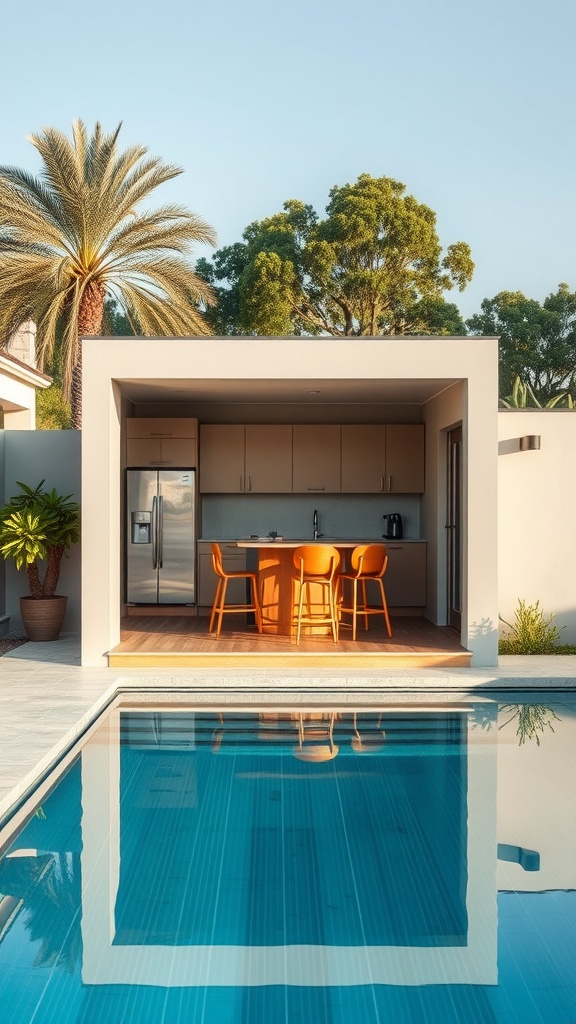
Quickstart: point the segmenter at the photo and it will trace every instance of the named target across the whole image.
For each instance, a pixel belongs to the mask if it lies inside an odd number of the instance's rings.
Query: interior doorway
[[[462,505],[462,429],[461,425],[448,431],[447,438],[447,568],[448,590],[448,624],[456,629],[461,630],[462,572],[462,525],[461,521]]]

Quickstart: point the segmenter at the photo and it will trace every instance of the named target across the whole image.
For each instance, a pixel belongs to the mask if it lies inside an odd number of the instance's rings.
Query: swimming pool
[[[576,816],[573,780],[576,754],[576,698],[567,693],[522,699],[518,695],[393,697],[372,708],[274,708],[117,707],[105,715],[63,772],[32,803],[5,844],[0,867],[0,1019],[3,1024],[190,1024],[280,1024],[284,1022],[406,1024],[573,1022],[576,1018]]]

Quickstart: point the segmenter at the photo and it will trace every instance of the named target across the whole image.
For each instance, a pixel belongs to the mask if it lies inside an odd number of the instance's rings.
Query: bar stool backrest
[[[219,545],[215,543],[211,543],[212,562],[214,571],[219,577],[225,578],[227,574],[226,573],[223,566],[222,553]]]
[[[298,571],[301,580],[307,577],[324,578],[328,581],[333,579],[340,562],[340,555],[335,547],[325,544],[317,545],[302,545],[294,550],[293,559],[294,566]]]
[[[382,544],[371,544],[369,545],[360,545],[355,548],[351,555],[350,562],[351,568],[354,574],[359,576],[370,576],[376,578],[383,575],[386,569],[388,556],[386,546]]]

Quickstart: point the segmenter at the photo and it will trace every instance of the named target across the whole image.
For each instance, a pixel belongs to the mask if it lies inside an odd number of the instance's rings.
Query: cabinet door
[[[194,438],[177,438],[163,439],[141,438],[127,438],[127,459],[126,463],[128,467],[170,467],[193,468],[196,464],[196,442]]]
[[[198,603],[200,607],[211,609],[215,598],[218,579],[213,569],[210,551],[200,550],[198,558]],[[222,542],[221,547],[224,569],[232,571],[243,571],[246,566],[246,553],[233,545],[228,546]],[[228,581],[226,603],[235,604],[247,603],[246,594],[246,579]]]
[[[383,579],[387,600],[390,607],[424,607],[426,603],[426,543],[387,543],[388,557],[388,566]]]
[[[161,455],[162,465],[169,467],[170,466],[177,468],[194,468],[197,462],[196,453],[196,438],[171,438],[161,440]]]
[[[197,419],[186,417],[155,418],[143,417],[133,417],[126,420],[126,437],[131,438],[171,438],[192,438],[197,437],[198,425]]]
[[[126,447],[127,454],[126,463],[127,467],[150,467],[160,464],[162,456],[161,449],[161,441],[148,438],[131,438],[127,438]]]
[[[386,442],[385,479],[386,491],[390,493],[423,493],[425,488],[425,476],[424,424],[419,424],[386,425]]]
[[[245,440],[245,425],[233,424],[204,424],[200,430],[200,474],[199,481],[200,491],[206,493],[240,493],[244,491],[245,466],[244,462]]]
[[[341,489],[341,425],[293,425],[293,478],[292,489],[294,493],[339,493]]]
[[[292,493],[292,425],[277,424],[275,425],[245,425],[245,490],[254,493]]]
[[[342,493],[379,493],[385,490],[385,459],[386,427],[380,424],[358,425],[343,424],[342,429],[342,482],[341,487]]]

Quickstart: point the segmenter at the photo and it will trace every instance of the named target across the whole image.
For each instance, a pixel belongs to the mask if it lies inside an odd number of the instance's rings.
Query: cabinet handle
[[[244,479],[242,475],[240,477],[240,491],[244,491]]]
[[[171,437],[173,432],[170,431],[168,432],[153,432],[151,431],[149,436],[154,437]]]
[[[159,465],[157,466],[166,465],[172,465],[174,461],[170,460],[151,460],[150,463],[152,465]]]
[[[307,490],[310,491],[325,491],[325,486],[321,487],[308,487]]]
[[[384,492],[384,477],[382,474],[381,479],[381,492]]]
[[[251,476],[248,476],[249,486],[248,485],[248,490],[251,491],[252,489]]]
[[[387,491],[390,492],[392,487],[392,476],[388,476],[388,482]]]

